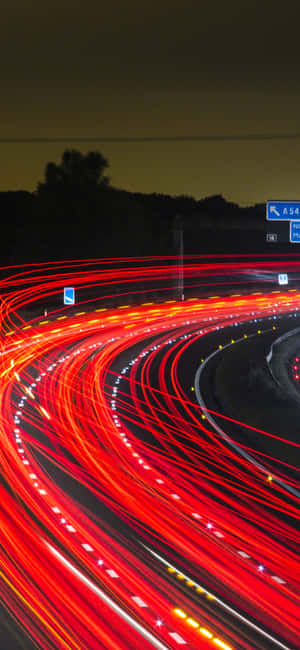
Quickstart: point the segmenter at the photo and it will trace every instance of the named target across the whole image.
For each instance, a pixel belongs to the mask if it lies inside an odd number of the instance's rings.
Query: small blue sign
[[[300,243],[300,221],[291,221],[290,224],[290,242],[293,243]]]
[[[72,287],[65,287],[64,290],[64,304],[67,305],[71,305],[75,304],[75,289]]]
[[[300,201],[268,201],[266,208],[266,216],[267,220],[274,221],[281,221],[300,220]]]
[[[278,284],[281,285],[287,285],[288,283],[288,274],[282,273],[278,275]]]

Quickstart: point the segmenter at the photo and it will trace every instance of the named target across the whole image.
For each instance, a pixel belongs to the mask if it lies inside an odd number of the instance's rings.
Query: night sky
[[[33,190],[42,178],[45,165],[49,160],[59,162],[63,149],[99,150],[109,159],[111,184],[133,191],[192,195],[197,198],[222,193],[227,199],[246,205],[271,199],[300,199],[300,139],[231,141],[181,141],[116,142],[4,143],[3,139],[42,138],[140,138],[184,136],[219,136],[300,133],[300,44],[297,0],[277,3],[272,0],[228,0],[204,2],[200,0],[163,0],[156,2],[111,0],[105,4],[95,0],[78,1],[52,0],[12,0],[1,8],[0,64],[1,68],[1,163],[0,190],[19,189]]]

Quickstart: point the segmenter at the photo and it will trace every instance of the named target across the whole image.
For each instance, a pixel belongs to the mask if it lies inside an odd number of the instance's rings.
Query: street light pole
[[[184,302],[184,249],[183,228],[183,224],[181,215],[176,215],[174,219],[174,225],[173,229],[174,235],[175,247],[178,252],[178,299]]]

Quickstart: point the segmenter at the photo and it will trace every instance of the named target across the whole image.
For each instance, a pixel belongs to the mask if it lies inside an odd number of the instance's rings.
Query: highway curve
[[[175,275],[170,261],[122,261],[109,267],[93,263],[36,267],[7,272],[1,284],[1,302],[0,411],[1,415],[0,600],[10,619],[10,635],[15,634],[15,647],[90,649],[203,648],[242,649],[300,648],[299,557],[299,473],[291,475],[281,458],[272,458],[273,431],[255,431],[270,442],[269,459],[263,462],[247,440],[247,455],[238,440],[233,447],[226,439],[234,426],[243,426],[210,412],[193,391],[197,370],[216,351],[244,336],[261,335],[262,330],[277,327],[277,320],[291,313],[296,321],[300,296],[297,290],[253,292],[249,286],[241,295],[233,295],[229,285],[222,296],[207,296],[184,301],[166,300],[129,305],[121,298],[117,307],[89,303],[91,295],[113,286],[116,295],[142,277],[145,283],[169,283]],[[25,318],[23,313],[59,294],[68,285],[90,296],[76,311],[50,309],[46,318]],[[222,273],[212,261],[188,263],[186,273],[193,281]],[[280,441],[299,455],[300,442],[287,437]],[[239,273],[248,269],[249,259],[240,262]],[[274,262],[264,262],[259,268],[274,270]],[[222,267],[225,275],[231,262]],[[299,263],[292,260],[296,273]]]

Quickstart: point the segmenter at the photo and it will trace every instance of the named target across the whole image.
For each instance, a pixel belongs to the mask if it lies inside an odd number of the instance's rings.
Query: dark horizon
[[[165,0],[158,6],[144,6],[134,0],[125,5],[118,0],[103,7],[93,0],[86,3],[83,11],[80,2],[73,3],[72,11],[64,0],[56,6],[47,1],[41,6],[24,7],[17,1],[2,11],[3,31],[0,47],[3,70],[0,137],[3,162],[0,190],[34,190],[48,160],[58,161],[61,154],[60,142],[102,139],[101,153],[110,160],[110,175],[114,186],[141,193],[186,194],[200,198],[218,193],[241,205],[260,203],[277,197],[283,199],[295,198],[300,170],[299,112],[300,106],[298,28],[294,2],[285,3],[284,11],[265,2],[243,2],[243,12],[236,0],[204,6],[190,0],[183,7],[181,2]],[[82,149],[85,154],[89,147],[87,141]]]

